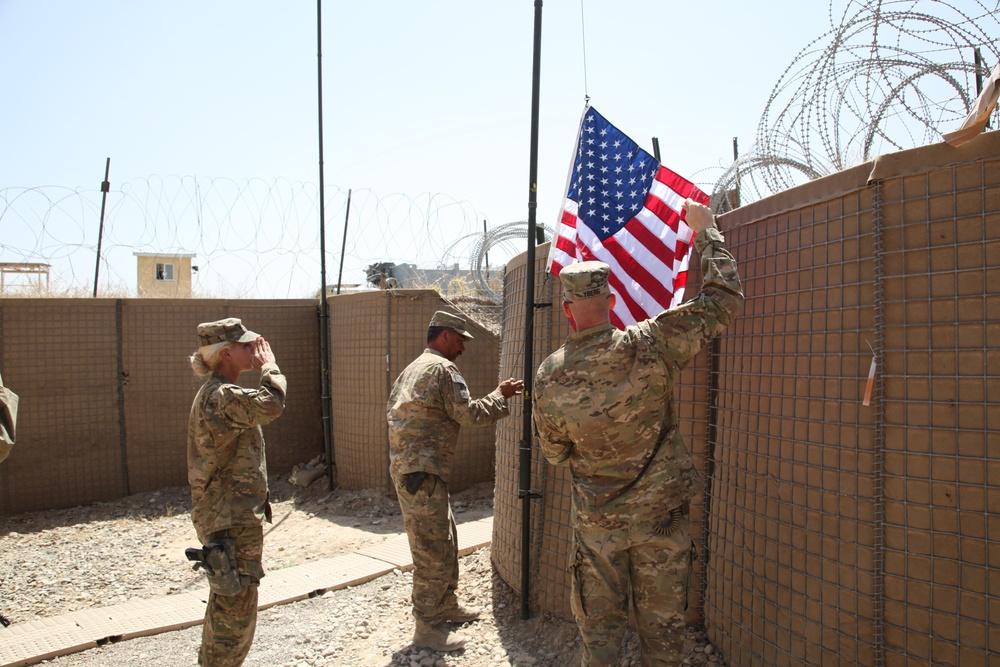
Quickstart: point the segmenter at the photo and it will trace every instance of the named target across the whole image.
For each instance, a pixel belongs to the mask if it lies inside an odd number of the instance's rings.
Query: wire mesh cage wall
[[[737,665],[816,665],[991,664],[1000,660],[1000,548],[1000,520],[988,511],[1000,478],[1000,451],[996,448],[1000,409],[997,387],[1000,376],[998,277],[1000,261],[1000,133],[994,132],[958,149],[941,144],[881,157],[869,164],[788,191],[725,216],[729,244],[739,259],[748,300],[720,355],[719,423],[712,489],[705,613],[710,638]],[[866,380],[874,357],[878,374],[870,404],[865,406]]]
[[[332,350],[330,388],[337,484],[346,489],[377,489],[392,492],[389,468],[386,406],[392,385],[403,369],[425,350],[428,325],[434,312],[441,309],[462,314],[461,308],[443,298],[434,290],[400,290],[335,295],[329,298],[331,344]],[[494,426],[461,429],[448,490],[455,492],[494,478]],[[474,397],[481,397],[496,388],[498,380],[498,338],[467,315],[473,340],[469,342],[463,355],[456,362]]]
[[[519,445],[526,437],[530,439],[531,457],[530,490],[538,496],[531,501],[529,549],[529,606],[535,610],[542,609],[570,619],[568,564],[572,548],[570,475],[567,467],[549,465],[544,459],[533,436],[525,434],[523,402],[512,403],[511,417],[498,423],[492,558],[499,574],[516,592],[521,593],[522,527],[522,501],[519,497]],[[546,357],[560,347],[571,329],[562,309],[560,282],[545,273],[549,243],[536,247],[534,308],[532,322],[532,373]],[[525,306],[527,282],[527,253],[508,261],[505,281],[500,373],[502,377],[524,376],[525,332]],[[705,472],[708,401],[708,350],[700,352],[684,371],[677,389],[678,409],[682,433],[696,464]],[[692,501],[692,537],[699,543],[702,537],[703,496]],[[690,622],[698,622],[700,587],[693,586],[689,595]],[[687,288],[700,283],[699,268],[693,266]],[[695,567],[695,580],[700,580],[701,563]]]
[[[747,301],[740,316],[732,323],[719,356],[719,407],[708,543],[705,614],[711,637],[734,664],[873,664],[875,617],[875,508],[874,409],[862,406],[865,383],[875,347],[871,194],[865,185],[871,166],[867,165],[796,189],[725,217],[727,244],[738,258]],[[771,214],[767,204],[790,209]]]
[[[709,636],[731,665],[1000,665],[1000,431],[1000,132],[991,132],[957,149],[941,144],[898,153],[775,195],[721,217],[719,222],[738,261],[748,301],[710,355],[703,352],[687,370],[677,393],[686,442],[710,476],[703,511],[701,611]],[[532,605],[568,615],[569,485],[562,471],[546,467],[533,443],[532,489],[543,493],[533,504],[529,567]],[[517,591],[520,587],[520,505],[517,496],[517,446],[523,432],[513,419],[499,428],[493,556],[500,575]],[[524,257],[508,263],[500,371],[523,364]],[[553,286],[543,279],[544,248],[538,248],[535,302],[553,302],[535,309],[535,364],[560,344],[567,330],[558,322]],[[867,380],[874,359],[876,370],[870,399]]]
[[[319,328],[316,303],[308,301],[259,301],[139,299],[0,299],[0,365],[5,383],[20,395],[18,440],[9,458],[0,464],[0,512],[7,513],[63,507],[116,498],[137,492],[187,484],[186,448],[188,412],[202,379],[193,374],[187,357],[197,349],[196,326],[201,322],[236,316],[268,339],[289,382],[289,396],[283,416],[263,428],[271,472],[281,472],[322,452],[319,392],[320,373],[318,350]],[[260,373],[244,373],[239,384],[256,387]]]

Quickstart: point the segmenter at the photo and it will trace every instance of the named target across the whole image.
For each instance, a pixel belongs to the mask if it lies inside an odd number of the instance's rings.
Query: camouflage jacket
[[[472,400],[466,383],[456,365],[434,350],[428,348],[403,371],[394,383],[387,405],[387,415],[390,451],[390,472],[395,477],[419,471],[435,474],[447,482],[451,471],[452,460],[457,444],[460,426],[489,426],[510,413],[507,401],[498,389],[477,400]]]
[[[264,442],[261,426],[279,417],[284,408],[287,380],[275,363],[266,363],[262,369],[259,389],[250,389],[234,384],[218,373],[213,373],[197,393],[190,412],[188,432],[188,477],[192,495],[192,519],[200,540],[205,545],[212,533],[234,527],[260,525],[270,515]]]
[[[734,257],[723,248],[724,238],[712,228],[695,236],[695,245],[700,254],[704,281],[700,292],[690,301],[621,331],[607,323],[570,334],[562,347],[540,364],[533,388],[533,423],[543,454],[551,464],[570,466],[574,491],[574,506],[577,516],[588,513],[609,527],[648,514],[656,516],[689,500],[701,487],[701,478],[679,434],[673,394],[681,370],[709,340],[724,330],[744,302]]]

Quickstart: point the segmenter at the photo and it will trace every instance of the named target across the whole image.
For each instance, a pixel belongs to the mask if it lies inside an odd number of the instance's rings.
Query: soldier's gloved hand
[[[511,378],[500,383],[498,387],[504,397],[509,398],[514,395],[522,393],[524,385],[523,381]]]
[[[714,216],[709,208],[689,198],[682,204],[682,210],[686,214],[685,219],[687,224],[696,234],[704,229],[715,228],[715,220]]]

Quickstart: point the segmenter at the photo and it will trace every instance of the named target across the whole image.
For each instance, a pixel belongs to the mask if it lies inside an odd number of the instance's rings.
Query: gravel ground
[[[408,610],[412,575],[398,570],[365,584],[261,611],[255,640],[245,665],[264,667],[401,666],[414,667],[469,666],[568,667],[579,663],[581,647],[574,623],[543,612],[521,621],[517,596],[494,572],[487,547],[461,559],[459,595],[464,604],[484,609],[484,618],[458,629],[470,639],[464,650],[446,654],[411,647],[413,623]],[[0,517],[0,612],[16,623],[87,608],[170,594],[201,584],[182,558],[183,548],[193,544],[186,487],[141,494],[117,501],[64,510]],[[396,500],[376,492],[328,492],[321,481],[303,491],[276,477],[270,481],[275,497],[275,522],[265,538],[264,569],[273,570],[353,550],[403,532]],[[197,627],[119,642],[47,661],[41,664],[88,667],[195,666],[202,627]],[[492,509],[492,485],[486,484],[452,496],[459,523],[489,515]],[[701,632],[689,629],[687,665],[725,664]],[[629,633],[620,665],[639,665],[636,639]]]

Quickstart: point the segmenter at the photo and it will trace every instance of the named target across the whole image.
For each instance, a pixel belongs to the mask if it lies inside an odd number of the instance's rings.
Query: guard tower
[[[44,263],[0,263],[0,293],[21,292],[32,292],[38,294],[47,294],[49,290],[51,265]]]
[[[192,271],[197,271],[197,266],[192,266],[192,260],[196,254],[135,253],[137,260],[137,292],[139,298],[190,298],[192,294]]]

